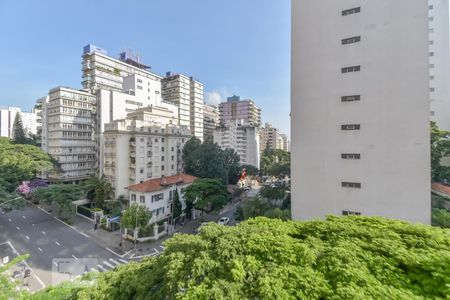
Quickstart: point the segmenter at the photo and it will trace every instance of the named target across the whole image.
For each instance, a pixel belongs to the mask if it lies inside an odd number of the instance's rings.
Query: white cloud
[[[216,90],[214,90],[210,92],[206,92],[205,95],[205,101],[207,104],[214,105],[218,106],[217,105],[222,102],[225,102],[227,97],[230,95],[227,89],[225,87],[224,89]]]

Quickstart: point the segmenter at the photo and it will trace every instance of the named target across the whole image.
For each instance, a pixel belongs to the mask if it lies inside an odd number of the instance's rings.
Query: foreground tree
[[[244,222],[234,227],[211,224],[204,226],[198,235],[177,234],[165,243],[165,250],[161,255],[145,259],[140,263],[133,263],[117,268],[113,271],[101,273],[94,286],[77,293],[78,299],[369,299],[442,299],[450,296],[450,233],[442,229],[375,217],[353,217],[330,217],[325,221],[320,220],[304,222],[283,221],[260,218]]]
[[[215,179],[199,179],[195,180],[192,184],[185,189],[184,193],[184,197],[187,203],[187,207],[194,207],[197,209],[204,211],[219,210],[226,204],[228,200],[228,196],[225,185],[219,180]]]

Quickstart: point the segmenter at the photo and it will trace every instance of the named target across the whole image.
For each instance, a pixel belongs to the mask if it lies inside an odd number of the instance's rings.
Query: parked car
[[[219,225],[228,225],[230,221],[231,220],[227,217],[222,217],[218,222]]]

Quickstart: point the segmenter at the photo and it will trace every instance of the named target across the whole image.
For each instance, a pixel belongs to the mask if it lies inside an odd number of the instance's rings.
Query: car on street
[[[231,220],[227,217],[222,217],[218,222],[219,225],[228,225],[230,221]]]

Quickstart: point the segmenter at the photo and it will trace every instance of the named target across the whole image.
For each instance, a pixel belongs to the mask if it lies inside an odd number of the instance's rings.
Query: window
[[[165,148],[163,147],[161,147],[161,152],[164,152],[165,150]]]
[[[161,161],[164,161],[164,156],[161,156]]]
[[[341,156],[342,159],[360,159],[360,154],[354,153],[342,153]]]
[[[361,7],[357,7],[355,8],[344,10],[342,12],[342,16],[345,16],[353,14],[360,13],[361,9]]]
[[[362,98],[361,97],[360,95],[350,95],[348,96],[342,96],[341,98],[341,102],[345,102],[358,101]]]
[[[165,142],[165,138],[161,138],[161,142]]]
[[[433,5],[429,5],[429,9],[432,10],[433,9]]]
[[[142,80],[141,79],[137,79],[138,84],[139,83],[142,83]]]
[[[435,92],[435,88],[433,87],[431,87],[430,90],[430,92]]]
[[[154,203],[152,202],[157,202],[161,200],[163,200],[163,193],[159,193],[161,194],[156,194],[151,196],[151,202]]]
[[[361,215],[361,214],[360,212],[348,211],[342,211],[342,215]]]
[[[131,201],[136,202],[136,194],[131,194]]]
[[[429,45],[433,45],[434,43],[433,39],[432,41],[431,39],[429,42]]]
[[[341,130],[360,130],[360,124],[347,124],[345,125],[341,125]]]
[[[137,89],[142,90],[143,89],[142,86],[137,85]]]
[[[172,154],[171,158],[171,161],[174,161],[174,156]]]
[[[361,66],[357,65],[359,66],[355,66],[345,67],[341,68],[341,73],[360,72],[359,71],[361,70]]]
[[[144,173],[144,169],[142,167],[140,170],[140,174],[143,174]]]
[[[353,182],[341,182],[341,186],[343,187],[350,188],[356,188],[360,189],[361,187],[361,183]]]
[[[165,170],[165,166],[163,164],[161,167],[161,171],[164,171]]]
[[[353,37],[342,39],[342,45],[343,45],[359,42],[361,41],[361,37],[360,36],[356,36],[354,37]]]
[[[140,199],[140,203],[145,203],[145,196],[142,196],[141,194]]]
[[[430,52],[429,55],[431,57],[433,57],[434,56],[434,52]]]

